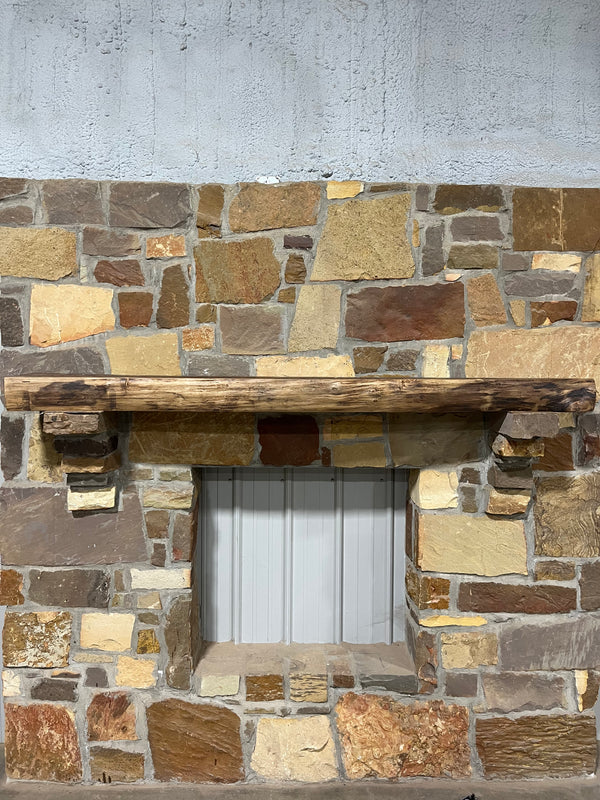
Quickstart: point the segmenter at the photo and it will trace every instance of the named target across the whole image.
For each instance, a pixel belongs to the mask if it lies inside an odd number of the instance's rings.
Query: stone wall
[[[1,431],[0,602],[8,606],[3,634],[7,767],[10,778],[73,781],[191,780],[220,782],[428,776],[507,778],[588,775],[596,769],[595,705],[600,681],[600,539],[598,532],[600,433],[595,414],[421,415],[160,414],[3,414]],[[379,374],[434,377],[600,377],[600,257],[593,254],[600,237],[600,190],[345,183],[204,185],[30,181],[0,179],[1,375],[29,373],[220,376],[293,376]],[[201,465],[400,467],[412,470],[407,537],[408,640],[416,672],[385,684],[332,658],[317,664],[301,657],[290,671],[220,672],[200,660],[201,642],[193,569]]]

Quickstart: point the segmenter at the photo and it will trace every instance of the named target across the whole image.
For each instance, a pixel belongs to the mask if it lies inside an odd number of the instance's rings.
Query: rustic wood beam
[[[358,378],[213,378],[97,376],[91,377],[47,376],[5,377],[5,405],[8,410],[70,411],[85,412],[111,410],[118,411],[271,412],[285,413],[352,412],[403,412],[544,411],[585,412],[594,409],[596,393],[594,380],[585,379],[451,379],[382,377]]]

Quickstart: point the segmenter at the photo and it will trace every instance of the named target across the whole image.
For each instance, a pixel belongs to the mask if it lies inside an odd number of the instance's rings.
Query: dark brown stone
[[[451,219],[450,230],[453,240],[458,242],[501,241],[504,237],[500,227],[500,221],[498,217],[494,216],[462,216]]]
[[[333,688],[348,689],[354,688],[355,684],[355,680],[354,676],[350,673],[340,672],[334,672],[332,675],[332,684],[331,684]]]
[[[577,309],[577,301],[557,301],[535,302],[531,302],[531,327],[537,327],[544,326],[562,320],[574,320]]]
[[[314,418],[310,416],[294,415],[287,415],[278,417],[267,417],[258,420],[259,443],[261,448],[260,455],[261,463],[278,466],[301,466],[311,464],[319,459],[319,428]]]
[[[0,550],[3,564],[53,566],[85,565],[138,562],[147,560],[147,554],[142,525],[142,512],[137,494],[123,494],[123,510],[116,513],[95,514],[75,517],[66,510],[66,493],[55,488],[37,487],[15,489],[3,488],[0,492]]]
[[[444,269],[445,263],[445,259],[443,249],[443,239],[444,229],[443,225],[427,226],[424,236],[421,259],[421,268],[423,276],[427,277],[439,273]]]
[[[562,242],[563,250],[570,251],[593,251],[598,249],[600,237],[600,188],[567,188],[562,190]]]
[[[0,224],[7,225],[31,225],[33,222],[33,211],[31,207],[23,205],[18,206],[0,207]]]
[[[67,435],[91,435],[117,429],[117,415],[111,412],[88,413],[70,412],[43,412],[43,432],[54,436]]]
[[[459,590],[458,606],[459,610],[484,613],[548,614],[565,613],[575,610],[577,597],[575,588],[550,585],[546,586],[540,585],[535,586],[504,584],[498,583],[477,582],[475,583],[462,583]]]
[[[101,260],[97,264],[94,270],[94,276],[98,282],[109,283],[118,286],[123,286],[144,285],[144,278],[139,261],[131,259],[124,259],[117,261]]]
[[[125,328],[142,327],[147,327],[150,323],[153,310],[153,294],[145,292],[118,292],[119,318],[120,325]]]
[[[322,466],[327,467],[331,466],[332,460],[332,455],[331,450],[327,447],[321,447],[321,460]]]
[[[573,449],[573,438],[571,433],[565,432],[555,437],[544,440],[544,453],[542,457],[535,462],[535,470],[549,472],[574,470]]]
[[[600,529],[597,510],[600,505],[600,473],[586,473],[570,477],[558,476],[536,479],[537,498],[534,507],[535,529],[535,553],[542,556],[587,558],[600,556]]]
[[[415,206],[417,211],[428,211],[429,206],[430,190],[430,185],[422,184],[417,186],[415,193]]]
[[[61,706],[46,704],[23,706],[8,703],[5,707],[5,735],[6,773],[9,778],[19,780],[74,782],[82,780],[82,765],[74,717],[67,709]]]
[[[110,184],[110,225],[117,227],[150,228],[171,228],[185,223],[191,211],[189,189],[186,184],[166,183],[151,183],[120,182]]]
[[[476,468],[466,467],[461,470],[460,475],[460,482],[462,483],[480,485],[481,483],[481,473]]]
[[[581,608],[586,611],[600,610],[600,561],[589,563],[582,564],[580,583]]]
[[[514,249],[518,251],[558,251],[562,249],[561,219],[561,189],[532,188],[518,187],[513,191],[513,227]]]
[[[534,710],[546,710],[563,707],[565,702],[565,683],[564,678],[556,676],[514,672],[494,673],[483,672],[481,677],[485,700],[488,711],[504,712]]]
[[[53,180],[42,182],[42,197],[48,223],[67,224],[71,225],[76,223],[95,224],[106,224],[105,216],[102,206],[100,183],[96,181],[78,180]]]
[[[198,191],[198,206],[196,223],[201,236],[211,236],[220,237],[221,217],[224,201],[224,187],[218,184],[207,184],[200,187]]]
[[[164,567],[166,562],[166,545],[161,542],[156,542],[152,544],[152,549],[151,562],[152,566],[160,567]]]
[[[191,377],[248,377],[250,374],[250,364],[248,360],[242,357],[226,355],[203,355],[199,353],[190,353],[188,357],[188,362],[186,374]]]
[[[377,288],[368,288],[347,295],[346,333],[348,337],[372,341],[407,341],[425,339],[443,339],[463,336],[465,320],[464,299],[464,288],[461,283],[441,284]]]
[[[391,372],[402,371],[414,371],[416,367],[416,363],[421,351],[417,350],[399,350],[388,355],[386,366],[386,370]]]
[[[398,192],[406,192],[411,190],[411,184],[400,182],[385,182],[383,183],[372,183],[369,188],[369,193],[380,193],[393,191]]]
[[[476,720],[476,745],[486,778],[549,778],[572,777],[591,774],[595,772],[597,751],[594,719],[590,717],[565,716],[528,716],[517,719],[497,718]]]
[[[430,632],[420,631],[417,635],[411,625],[407,625],[407,638],[419,681],[419,694],[428,694],[434,691],[438,684],[437,675],[438,659],[436,638]]]
[[[477,513],[479,509],[479,494],[476,486],[461,486],[459,489],[459,497],[462,511],[466,513]]]
[[[512,271],[523,271],[529,269],[531,262],[531,258],[529,255],[525,255],[521,253],[514,253],[503,251],[502,256],[502,269],[507,272]]]
[[[121,750],[113,748],[93,747],[90,750],[90,767],[92,780],[105,784],[118,783],[130,783],[144,779],[144,754],[140,753]]]
[[[17,347],[22,346],[24,342],[23,331],[23,324],[19,302],[16,298],[10,297],[0,297],[0,336],[2,347]]]
[[[87,687],[98,688],[108,688],[108,678],[105,669],[98,667],[89,667],[86,671],[86,676],[84,685]]]
[[[139,654],[156,654],[160,653],[160,645],[155,633],[154,630],[149,629],[146,629],[138,631],[138,635],[136,652]]]
[[[407,566],[406,577],[406,586],[407,594],[419,609],[447,609],[449,606],[449,601],[450,581],[446,579],[428,576],[418,572],[409,566]]]
[[[0,178],[0,199],[16,196],[23,194],[27,191],[27,184],[25,179],[17,178]]]
[[[140,252],[141,248],[140,239],[138,235],[114,230],[91,227],[85,227],[83,233],[83,254],[108,257],[132,255]]]
[[[476,697],[478,689],[478,678],[477,674],[471,673],[448,672],[446,675],[446,694],[451,697]]]
[[[465,245],[455,244],[450,248],[447,264],[447,270],[458,269],[495,269],[498,265],[498,248],[490,245],[477,244],[473,245],[469,244]]]
[[[504,206],[504,197],[501,187],[496,185],[441,185],[437,187],[433,205],[435,212],[443,214],[453,214],[472,209],[487,212],[496,212]]]
[[[384,346],[380,347],[358,347],[353,350],[354,369],[356,374],[361,374],[365,373],[376,372],[382,364],[384,359],[385,354],[388,348]]]
[[[189,690],[191,683],[191,671],[192,667],[190,626],[191,612],[191,601],[189,596],[183,596],[175,599],[171,605],[167,617],[165,629],[165,640],[168,652],[168,662],[165,674],[167,685],[176,689]]]
[[[163,273],[156,320],[159,327],[166,328],[181,327],[189,324],[190,319],[189,302],[189,288],[184,268],[178,265],[174,265],[164,268]]]
[[[283,676],[275,674],[269,674],[265,675],[248,675],[245,680],[246,684],[246,702],[266,702],[284,699]]]
[[[285,279],[286,283],[292,283],[297,284],[304,283],[306,279],[306,267],[303,256],[299,254],[291,254],[287,260],[285,270]]]
[[[108,572],[98,569],[65,569],[57,571],[47,571],[31,570],[30,575],[29,599],[40,605],[70,607],[108,608],[109,600],[110,576]]]
[[[100,353],[92,348],[68,348],[63,350],[56,350],[32,353],[23,353],[15,351],[0,350],[0,375],[3,377],[26,374],[65,374],[85,376],[104,374],[104,365]]]
[[[308,250],[312,249],[313,243],[313,239],[310,235],[292,234],[284,234],[284,249],[297,249]]]
[[[507,295],[525,297],[536,297],[548,295],[566,294],[574,288],[577,275],[573,273],[563,274],[557,272],[542,270],[534,270],[524,273],[518,273],[505,277],[505,290]]]
[[[126,740],[134,740],[138,738],[136,731],[136,714],[134,705],[129,695],[125,692],[96,693],[88,707],[87,712],[88,740],[93,741]]]
[[[173,526],[173,542],[172,557],[174,561],[191,561],[193,552],[193,547],[195,532],[195,519],[193,514],[179,513],[175,514]]]
[[[500,650],[500,662],[505,670],[511,671],[588,669],[592,666],[600,665],[600,616],[592,612],[541,625],[521,622],[508,623],[501,627],[499,638]]]
[[[570,581],[575,579],[575,566],[573,563],[557,561],[542,561],[535,563],[534,580],[539,581]]]
[[[204,304],[197,307],[196,312],[196,322],[201,323],[213,323],[217,321],[216,305],[208,304]]]
[[[117,449],[118,445],[118,436],[104,433],[91,436],[80,436],[56,437],[54,441],[54,446],[57,452],[72,457],[95,458],[101,458],[111,453]]]
[[[272,239],[263,236],[236,241],[203,240],[193,249],[196,265],[196,302],[258,303],[272,296],[280,283],[280,265],[274,253]]]
[[[501,469],[498,465],[494,464],[489,469],[487,478],[490,485],[499,489],[529,489],[533,487],[533,474],[530,466],[519,469]]]
[[[150,705],[147,711],[148,735],[156,779],[160,781],[174,780],[187,782],[234,783],[244,779],[244,772],[240,733],[240,719],[234,712],[228,709],[205,704],[194,704],[173,699]]]
[[[145,518],[147,534],[149,538],[165,538],[168,536],[169,520],[169,512],[164,510],[153,510],[145,512]]]
[[[283,316],[281,308],[273,306],[249,306],[237,307],[221,306],[220,319],[222,350],[226,353],[235,354],[279,354],[285,352],[283,341]]]
[[[9,569],[0,570],[0,605],[7,606],[22,605],[24,602],[24,597],[22,593],[23,583],[23,576],[15,570]]]
[[[0,464],[5,481],[13,480],[19,473],[22,467],[23,453],[23,441],[25,429],[24,417],[11,414],[2,415],[0,425]]]
[[[31,693],[31,698],[35,700],[46,701],[76,702],[78,698],[77,689],[77,682],[70,680],[64,680],[58,679],[46,678],[37,682],[32,686]]]
[[[229,219],[232,232],[253,232],[272,229],[311,226],[316,224],[321,192],[321,187],[316,183],[304,182],[281,184],[241,183],[239,191],[230,204]]]

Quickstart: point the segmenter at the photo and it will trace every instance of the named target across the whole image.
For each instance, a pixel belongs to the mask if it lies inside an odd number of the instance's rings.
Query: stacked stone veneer
[[[10,778],[102,782],[149,780],[221,781],[431,776],[542,777],[592,774],[596,767],[595,705],[600,681],[600,439],[597,415],[403,415],[307,416],[160,413],[124,415],[3,414],[0,512],[1,602],[8,606],[3,635],[7,768]],[[235,186],[11,180],[0,180],[1,374],[33,373],[265,376],[388,374],[434,377],[600,377],[600,257],[593,254],[600,237],[600,190],[345,183]],[[198,498],[199,465],[358,465],[411,468],[407,582],[409,640],[418,678],[380,690],[335,659],[295,664],[285,675],[269,665],[241,677],[232,671],[192,679],[202,646],[192,567]]]

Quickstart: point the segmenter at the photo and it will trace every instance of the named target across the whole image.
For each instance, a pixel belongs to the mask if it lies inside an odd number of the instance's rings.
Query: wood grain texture
[[[585,412],[594,409],[596,393],[594,380],[584,379],[537,380],[519,379],[429,379],[386,377],[370,378],[205,378],[100,376],[94,377],[47,376],[9,376],[5,380],[5,402],[7,410],[74,411],[85,412],[106,410],[127,411],[176,410],[203,412],[278,412],[282,413],[353,412],[424,412],[499,411],[503,410]]]

